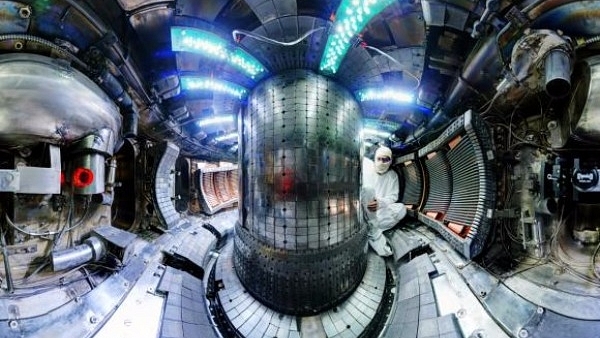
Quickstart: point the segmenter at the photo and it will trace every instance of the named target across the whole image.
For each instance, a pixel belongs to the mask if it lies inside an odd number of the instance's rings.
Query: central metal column
[[[330,79],[307,70],[294,70],[273,77],[258,85],[249,97],[248,110],[243,118],[242,127],[240,220],[236,227],[234,261],[236,271],[242,283],[254,297],[273,309],[283,313],[298,315],[310,315],[332,307],[351,293],[361,281],[366,268],[367,248],[366,229],[358,220],[360,162],[360,107],[350,93]]]

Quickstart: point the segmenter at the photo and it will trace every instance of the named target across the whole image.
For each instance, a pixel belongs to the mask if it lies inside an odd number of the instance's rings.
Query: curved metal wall
[[[470,110],[455,119],[442,133],[439,137],[418,151],[418,160],[423,164],[424,183],[414,178],[405,165],[403,178],[406,192],[418,191],[422,188],[422,197],[427,201],[417,214],[419,220],[436,230],[460,253],[470,259],[480,254],[486,243],[488,234],[493,224],[493,214],[496,203],[496,177],[494,173],[495,163],[492,141],[487,127],[481,119]],[[401,199],[406,204],[415,201],[414,195],[405,193]],[[412,155],[399,159],[401,162],[412,158]]]
[[[54,59],[44,56],[33,54],[10,53],[0,56],[0,115],[0,144],[10,146],[26,146],[43,142],[54,144],[66,144],[103,129],[110,129],[113,137],[106,141],[105,151],[112,154],[120,134],[122,118],[115,103],[91,80],[77,70]]]
[[[234,256],[236,271],[245,287],[258,299],[275,310],[292,314],[312,314],[328,308],[345,298],[360,283],[366,267],[366,227],[361,226],[358,216],[360,161],[360,107],[348,91],[331,80],[307,70],[294,70],[273,77],[258,85],[249,98],[248,109],[242,123],[243,135],[241,170],[242,196],[240,208],[240,221],[237,225]]]

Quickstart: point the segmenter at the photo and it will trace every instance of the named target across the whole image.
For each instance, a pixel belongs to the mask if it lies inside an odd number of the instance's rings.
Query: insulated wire
[[[68,218],[61,230],[44,232],[43,233],[31,232],[24,229],[13,223],[9,216],[5,212],[5,218],[8,225],[19,232],[29,236],[38,237],[54,235],[60,234],[67,231],[70,231],[84,223],[88,216],[89,210],[89,204],[87,202],[83,217],[72,226],[72,220],[70,220],[71,216],[69,215],[66,217]],[[61,226],[60,225],[60,217],[57,225]],[[71,214],[71,211],[68,212]]]
[[[416,80],[416,84],[412,90],[416,90],[420,85],[420,79],[416,76],[407,70],[405,66],[397,60],[390,55],[383,51],[375,47],[369,46],[368,45],[363,48],[373,50],[390,60],[400,67],[402,71],[406,73],[414,79]]]
[[[232,31],[232,34],[234,41],[238,41],[238,35],[245,35],[260,41],[273,44],[284,46],[292,46],[297,44],[312,34],[318,31],[326,29],[326,26],[315,28],[310,30],[297,39],[289,42],[280,41],[273,39],[267,37],[262,35],[256,34],[252,32],[244,30],[236,29]]]
[[[0,37],[0,41],[11,40],[23,40],[32,41],[46,46],[57,51],[63,55],[67,57],[67,59],[76,63],[80,67],[85,70],[88,70],[89,67],[82,61],[78,58],[65,49],[48,40],[33,35],[25,34],[2,34]]]
[[[596,258],[600,249],[600,243],[599,243],[594,251],[593,255],[592,256],[592,270],[594,274],[595,277],[599,280],[600,280],[600,274],[596,268]]]

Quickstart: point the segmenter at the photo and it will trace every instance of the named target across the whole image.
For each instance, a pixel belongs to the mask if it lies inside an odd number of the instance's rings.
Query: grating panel
[[[197,183],[200,188],[200,201],[203,207],[205,213],[212,214],[219,210],[231,206],[238,201],[238,193],[237,189],[238,181],[237,166],[229,166],[227,167],[220,167],[199,169],[196,175]]]
[[[403,162],[399,169],[401,177],[404,181],[403,187],[404,185],[403,193],[399,200],[407,206],[408,212],[411,216],[415,216],[414,212],[420,210],[422,202],[425,196],[423,196],[424,183],[424,179],[421,167],[421,162],[415,159],[416,154],[411,154],[403,157],[398,160],[399,162]]]
[[[425,214],[429,213],[436,214],[432,217],[437,219],[445,215],[449,207],[452,194],[452,172],[445,151],[441,150],[430,157],[424,160],[429,180],[429,184],[428,197],[425,205],[423,211]]]
[[[472,258],[481,252],[486,241],[489,230],[492,225],[492,214],[495,207],[495,194],[496,178],[493,170],[494,160],[492,144],[487,128],[480,119],[469,111],[458,117],[437,139],[418,151],[427,168],[428,188],[425,192],[428,196],[426,205],[418,216],[420,220],[436,230],[458,251],[468,258]]]

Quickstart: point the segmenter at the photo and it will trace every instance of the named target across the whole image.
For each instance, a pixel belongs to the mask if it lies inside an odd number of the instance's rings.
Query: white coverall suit
[[[369,228],[369,243],[376,253],[381,256],[388,256],[392,254],[391,248],[389,246],[383,232],[392,228],[406,215],[406,206],[402,203],[397,203],[399,191],[398,177],[395,171],[389,169],[389,164],[385,165],[378,164],[376,169],[376,163],[365,157],[363,160],[361,202],[364,220]],[[376,211],[371,211],[367,208],[368,202],[376,200],[378,205]],[[391,158],[391,151],[387,147],[381,151],[377,149],[376,158],[378,153],[388,153]]]

